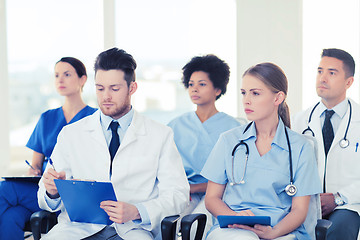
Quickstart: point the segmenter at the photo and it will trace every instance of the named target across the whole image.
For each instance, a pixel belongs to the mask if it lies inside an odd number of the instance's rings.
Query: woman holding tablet
[[[288,107],[285,102],[288,87],[286,76],[279,67],[271,63],[262,63],[248,69],[243,76],[241,92],[243,96],[243,102],[245,113],[250,123],[231,130],[221,135],[209,157],[201,173],[205,177],[209,180],[205,200],[206,207],[215,217],[222,215],[255,216],[271,216],[271,225],[265,225],[255,224],[253,227],[239,224],[230,225],[226,228],[220,228],[216,223],[209,233],[206,239],[311,239],[303,225],[307,214],[310,196],[321,192],[321,186],[316,167],[315,155],[312,145],[301,135],[290,130],[290,119]]]

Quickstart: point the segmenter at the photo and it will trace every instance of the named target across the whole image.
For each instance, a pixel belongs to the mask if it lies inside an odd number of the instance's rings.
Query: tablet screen
[[[229,224],[230,225],[235,224],[240,224],[244,225],[253,226],[256,224],[266,225],[270,225],[271,223],[271,218],[268,216],[235,216],[219,215],[217,218],[219,222],[220,227],[223,228],[227,228]]]

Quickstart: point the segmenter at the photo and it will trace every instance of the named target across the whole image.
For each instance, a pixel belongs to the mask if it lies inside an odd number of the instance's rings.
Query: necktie
[[[334,137],[334,133],[332,125],[330,120],[332,116],[335,112],[332,110],[325,110],[325,119],[324,124],[322,129],[324,146],[325,154],[326,157],[327,155],[329,150],[332,143]]]
[[[120,143],[119,136],[117,131],[119,124],[117,121],[112,121],[109,127],[111,127],[110,128],[112,132],[112,136],[111,141],[109,146],[109,150],[111,158],[110,169],[110,177],[112,174],[112,165],[113,159],[119,147]]]

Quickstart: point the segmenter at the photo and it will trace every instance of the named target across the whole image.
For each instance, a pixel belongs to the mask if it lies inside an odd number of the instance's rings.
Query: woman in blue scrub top
[[[250,124],[233,129],[221,135],[209,157],[201,173],[205,177],[209,180],[205,200],[207,209],[216,217],[221,215],[258,216],[271,216],[271,226],[257,224],[253,227],[237,224],[231,225],[227,228],[219,228],[218,224],[214,225],[206,239],[278,239],[311,239],[303,226],[308,210],[310,196],[321,192],[321,187],[316,165],[315,155],[312,145],[301,135],[290,130],[290,122],[289,111],[285,101],[288,86],[286,76],[279,67],[271,63],[262,63],[250,68],[244,73],[241,92],[243,96],[243,106]],[[293,182],[297,189],[295,195],[291,196],[286,193],[285,189],[290,183],[290,168],[289,147],[286,134],[288,135],[292,158]],[[232,152],[234,148],[242,139],[248,146],[248,160],[246,163],[246,147],[244,143],[236,149],[232,162]]]
[[[188,91],[191,100],[196,106],[196,111],[192,111],[184,114],[174,119],[168,125],[174,130],[174,139],[178,149],[182,157],[184,167],[190,186],[191,199],[190,204],[184,212],[184,215],[192,213],[207,213],[210,218],[211,214],[205,209],[204,198],[207,185],[207,179],[200,175],[203,166],[207,158],[221,133],[240,125],[236,119],[222,112],[218,111],[215,105],[215,101],[225,94],[229,78],[230,73],[228,64],[214,55],[206,55],[194,57],[183,67],[183,85]],[[207,226],[205,232],[211,228],[211,221],[207,221]]]
[[[82,89],[87,79],[86,69],[83,63],[76,58],[66,57],[58,61],[55,66],[55,83],[56,89],[60,95],[65,97],[65,101],[62,107],[55,109],[48,110],[42,114],[26,146],[34,151],[31,163],[34,169],[29,168],[29,175],[41,175],[46,166],[47,160],[49,158],[56,143],[57,137],[62,128],[66,125],[74,122],[95,112],[95,109],[85,104],[81,96]],[[0,239],[23,239],[24,235],[23,229],[25,224],[30,218],[31,214],[42,209],[38,208],[37,194],[38,186],[36,183],[24,182],[3,181],[0,185]]]

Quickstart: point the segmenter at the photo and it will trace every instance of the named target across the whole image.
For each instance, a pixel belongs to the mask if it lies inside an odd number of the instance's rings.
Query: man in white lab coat
[[[321,101],[310,108],[296,115],[292,122],[292,129],[301,133],[313,135],[316,139],[318,151],[318,162],[319,174],[322,179],[323,188],[323,192],[320,196],[323,217],[332,221],[332,225],[329,230],[327,240],[338,239],[344,240],[349,239],[353,240],[357,239],[360,223],[360,148],[358,149],[360,138],[360,106],[352,100],[346,97],[346,92],[354,81],[355,63],[351,55],[343,50],[337,49],[324,49],[318,69],[316,84],[317,95],[321,97]]]
[[[173,141],[173,133],[170,128],[155,122],[134,111],[131,105],[131,97],[136,91],[135,73],[136,63],[131,55],[122,50],[114,48],[103,52],[97,57],[95,64],[95,81],[97,98],[100,109],[92,115],[76,123],[64,127],[58,136],[58,140],[51,157],[53,162],[53,166],[48,165],[47,169],[39,183],[38,200],[41,208],[51,211],[61,210],[57,224],[43,239],[153,239],[159,237],[161,220],[166,216],[177,214],[183,211],[189,200],[189,187],[180,156]],[[111,181],[118,201],[103,201],[100,206],[114,223],[110,226],[95,224],[71,222],[58,193],[54,179],[89,179],[97,181]]]

